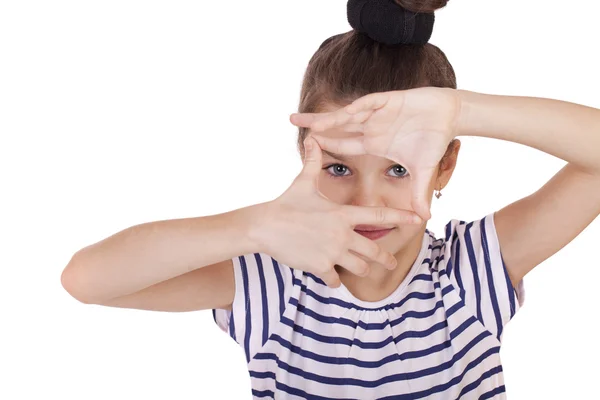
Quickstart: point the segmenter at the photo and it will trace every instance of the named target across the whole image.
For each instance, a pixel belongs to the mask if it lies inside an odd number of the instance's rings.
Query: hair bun
[[[366,34],[375,41],[391,45],[396,44],[426,44],[432,35],[434,23],[434,13],[418,13],[405,9],[393,0],[348,0],[347,9],[348,21],[353,29]]]

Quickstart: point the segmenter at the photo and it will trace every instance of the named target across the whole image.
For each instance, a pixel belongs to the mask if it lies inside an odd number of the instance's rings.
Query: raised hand
[[[305,161],[303,169],[286,192],[276,199],[267,203],[261,209],[261,223],[253,228],[251,235],[260,250],[291,267],[313,273],[320,278],[330,287],[339,287],[340,279],[334,267],[336,264],[360,276],[365,276],[369,271],[369,262],[375,262],[391,269],[396,266],[396,258],[390,253],[383,250],[376,242],[365,237],[354,231],[356,225],[377,225],[396,229],[400,225],[422,223],[421,219],[411,211],[380,207],[364,207],[336,204],[321,194],[318,189],[318,178],[322,170],[321,150],[318,144],[311,136],[305,140]]]
[[[450,142],[456,135],[461,109],[461,103],[456,91],[452,89],[427,87],[402,91],[395,91],[369,94],[336,111],[324,113],[308,113],[292,114],[289,119],[294,125],[309,128],[321,147],[325,150],[344,155],[372,154],[389,159],[405,167],[409,174],[413,188],[412,208],[426,221],[431,217],[428,190],[433,175]],[[357,137],[336,139],[319,136],[318,133],[334,128],[349,132],[358,132],[363,134]]]

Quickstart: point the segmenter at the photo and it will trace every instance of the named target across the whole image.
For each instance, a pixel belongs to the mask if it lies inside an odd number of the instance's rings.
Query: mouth
[[[355,227],[354,231],[361,235],[370,239],[375,240],[384,237],[396,228],[394,227],[369,226],[366,225],[360,225]]]

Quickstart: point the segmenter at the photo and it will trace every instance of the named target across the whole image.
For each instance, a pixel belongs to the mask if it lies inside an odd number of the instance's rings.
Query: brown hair
[[[340,108],[365,95],[372,93],[415,88],[427,86],[456,88],[456,79],[454,70],[443,52],[437,47],[429,43],[422,45],[401,44],[397,45],[388,45],[375,41],[363,33],[354,30],[341,34],[335,35],[324,41],[309,62],[304,76],[298,109],[298,113],[321,113],[326,104],[338,105]],[[394,0],[401,6],[413,12],[432,12],[446,5],[447,0]],[[299,128],[298,147],[299,153],[304,154],[303,142],[307,134],[308,128]],[[454,139],[448,147],[445,157],[452,150]]]

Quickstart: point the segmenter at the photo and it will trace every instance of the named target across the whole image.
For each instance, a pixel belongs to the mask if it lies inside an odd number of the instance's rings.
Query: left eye
[[[347,167],[345,165],[339,164],[335,164],[326,168],[330,174],[336,177],[346,176],[349,171]]]
[[[403,167],[400,165],[395,165],[389,169],[389,172],[391,172],[395,175],[391,175],[393,176],[401,178],[406,176],[407,172],[407,170]]]

